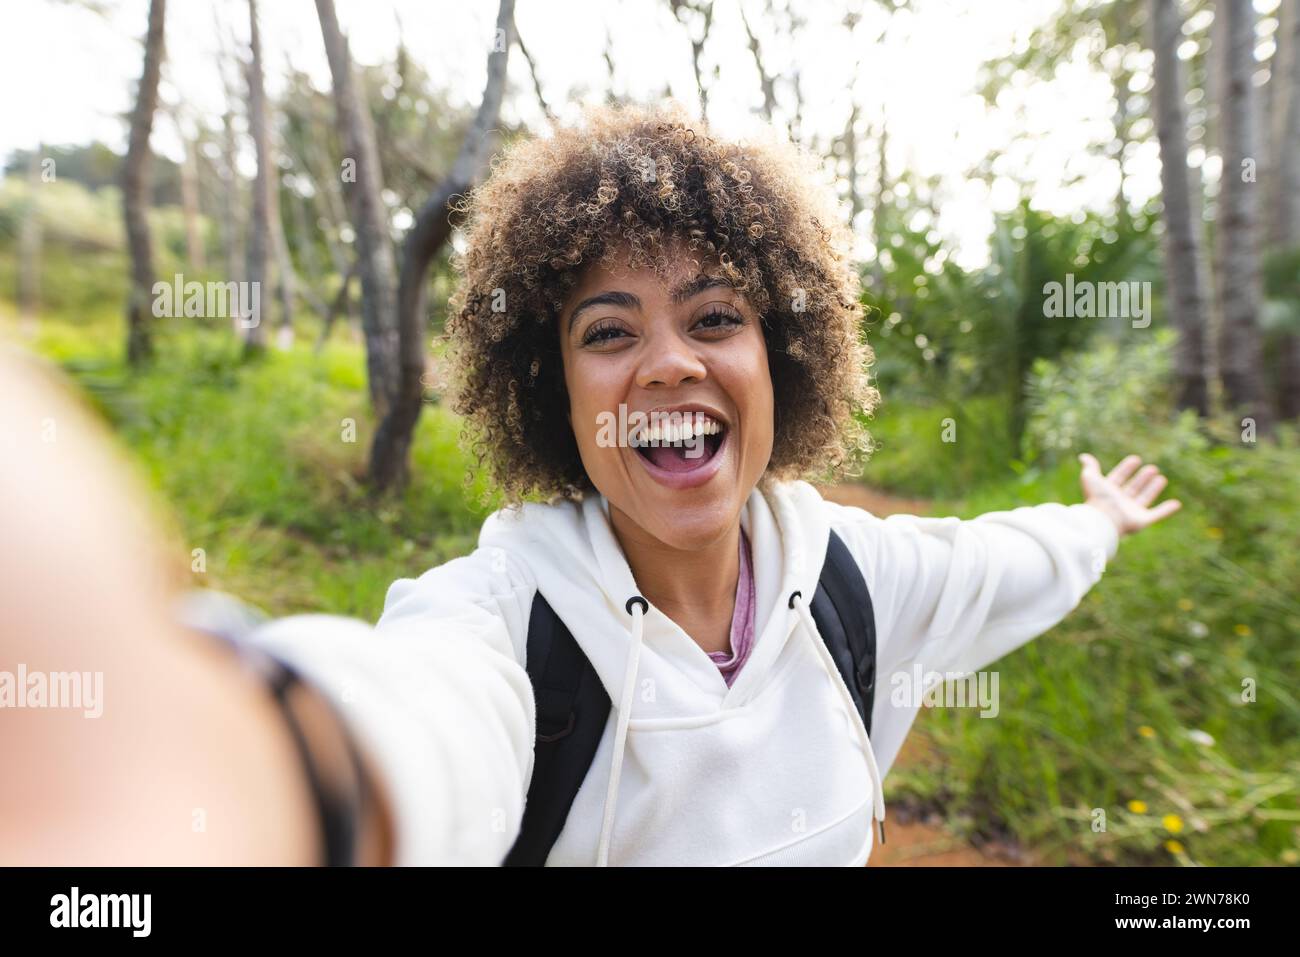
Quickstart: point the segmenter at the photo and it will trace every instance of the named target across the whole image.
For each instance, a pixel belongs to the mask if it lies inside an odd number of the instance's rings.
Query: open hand
[[[1088,452],[1078,456],[1082,466],[1080,480],[1086,503],[1094,506],[1111,518],[1122,537],[1142,529],[1167,517],[1182,508],[1178,499],[1167,500],[1152,508],[1152,504],[1167,484],[1167,480],[1155,465],[1148,464],[1140,469],[1141,457],[1129,454],[1104,476],[1098,460]]]

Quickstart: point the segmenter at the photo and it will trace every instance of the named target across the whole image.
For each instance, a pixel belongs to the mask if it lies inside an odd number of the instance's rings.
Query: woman
[[[1084,504],[1026,507],[967,520],[874,515],[825,501],[803,477],[827,476],[852,464],[869,445],[858,421],[876,405],[848,236],[801,158],[784,146],[728,143],[672,110],[595,110],[580,126],[513,147],[467,204],[469,227],[449,337],[458,409],[476,435],[475,448],[512,505],[488,517],[475,552],[393,585],[377,626],[328,616],[293,616],[247,632],[240,641],[292,666],[304,679],[301,708],[315,707],[307,738],[333,744],[324,778],[347,774],[342,743],[354,739],[371,791],[363,813],[361,861],[501,864],[519,836],[540,731],[528,657],[530,623],[543,598],[591,664],[611,705],[581,785],[545,858],[546,864],[865,864],[885,815],[881,785],[919,708],[919,693],[898,695],[899,675],[977,671],[1060,621],[1098,579],[1121,538],[1174,512],[1176,500],[1151,508],[1166,480],[1132,455],[1104,477],[1092,456],[1082,456]],[[866,726],[809,610],[832,539],[843,541],[870,594],[880,688]],[[298,821],[307,801],[301,781],[286,775],[277,788],[279,814]],[[310,854],[310,835],[298,839],[282,853]]]

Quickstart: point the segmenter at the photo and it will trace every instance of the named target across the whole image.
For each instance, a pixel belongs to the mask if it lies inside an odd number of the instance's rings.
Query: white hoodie
[[[628,603],[639,591],[609,523],[606,499],[592,494],[581,503],[533,504],[488,516],[475,552],[391,585],[378,625],[325,615],[297,616],[262,625],[248,639],[297,666],[306,678],[331,695],[377,766],[394,812],[397,864],[500,864],[515,841],[533,765],[534,699],[524,666],[531,604],[539,588],[593,664],[613,704],[597,753],[547,865],[863,865],[873,846],[872,818],[884,821],[883,781],[920,707],[917,697],[892,694],[896,675],[977,671],[1059,622],[1099,578],[1119,542],[1114,524],[1093,506],[1049,504],[990,513],[969,521],[896,515],[882,520],[861,509],[829,503],[808,483],[764,483],[750,497],[740,517],[753,551],[756,598],[754,647],[730,689],[705,651],[658,609]],[[877,630],[877,684],[870,740],[808,611],[832,527],[844,539],[871,592]]]

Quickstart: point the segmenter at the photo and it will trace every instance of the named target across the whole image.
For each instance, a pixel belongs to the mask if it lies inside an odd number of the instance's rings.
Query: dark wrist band
[[[323,774],[288,694],[295,684],[311,685],[303,680],[297,671],[279,658],[241,639],[243,634],[259,623],[257,618],[227,596],[205,596],[208,605],[198,607],[197,613],[181,614],[182,622],[197,634],[216,639],[234,653],[243,668],[268,686],[288,726],[307,778],[321,833],[321,863],[325,866],[356,866],[361,815],[374,801],[374,792],[346,722],[323,694],[318,694],[319,700],[328,708],[344,744],[350,767],[350,786],[332,787]]]
[[[269,682],[270,688],[288,724],[303,764],[321,828],[324,866],[355,866],[357,862],[357,848],[361,807],[367,799],[367,783],[360,759],[348,730],[335,711],[334,719],[344,741],[355,786],[355,793],[350,795],[330,787],[321,771],[296,713],[287,696],[294,684],[301,684],[302,680],[296,671],[285,663],[274,660],[274,673]]]

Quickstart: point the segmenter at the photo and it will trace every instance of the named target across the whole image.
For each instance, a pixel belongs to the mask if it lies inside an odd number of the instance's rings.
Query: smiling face
[[[596,489],[608,499],[615,527],[624,533],[643,533],[671,548],[694,550],[717,542],[735,526],[744,503],[768,465],[773,446],[773,388],[760,318],[743,295],[718,277],[720,273],[676,245],[672,271],[660,278],[650,267],[630,268],[624,255],[613,257],[614,266],[590,265],[559,313],[559,332],[571,423],[585,471]],[[650,445],[636,448],[636,425],[658,421],[671,427],[639,436]],[[687,433],[670,429],[684,423],[704,428]],[[632,443],[625,442],[620,423],[628,421]]]

